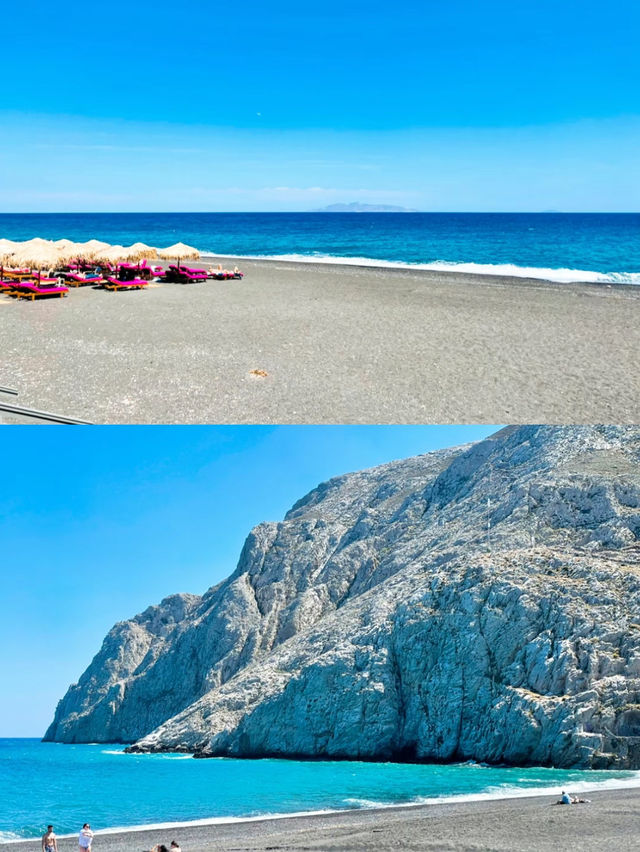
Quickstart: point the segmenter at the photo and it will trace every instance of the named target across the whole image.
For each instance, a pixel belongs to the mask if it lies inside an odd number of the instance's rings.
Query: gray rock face
[[[147,726],[153,727],[167,717],[150,705],[133,708],[127,694],[134,683],[157,663],[186,624],[202,599],[197,595],[178,594],[164,599],[158,606],[152,606],[130,620],[116,624],[107,635],[100,650],[77,684],[72,685],[58,705],[55,719],[45,735],[45,740],[68,742],[131,742],[137,738],[140,729],[139,719],[145,716]]]
[[[65,741],[135,741],[135,750],[183,750],[205,755],[280,755],[438,760],[469,759],[520,764],[640,767],[640,428],[630,427],[511,427],[476,445],[434,453],[337,478],[318,487],[292,508],[283,522],[258,525],[248,536],[235,573],[202,597],[176,596],[113,628],[89,669],[61,701],[46,739]]]

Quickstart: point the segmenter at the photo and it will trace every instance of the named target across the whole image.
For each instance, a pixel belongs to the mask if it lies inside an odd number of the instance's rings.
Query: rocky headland
[[[336,478],[319,486],[295,505],[282,522],[260,524],[249,534],[233,575],[201,596],[176,594],[112,629],[89,667],[61,700],[45,739],[63,742],[123,742],[136,751],[181,750],[204,756],[280,756],[441,761],[459,760],[608,768],[640,768],[640,428],[602,426],[510,427],[477,444],[437,452]]]

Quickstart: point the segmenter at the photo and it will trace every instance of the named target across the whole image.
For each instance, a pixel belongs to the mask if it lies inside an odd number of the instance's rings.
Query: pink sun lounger
[[[105,279],[97,275],[89,276],[86,277],[82,275],[74,273],[66,273],[65,278],[66,282],[71,286],[78,287],[88,285],[99,285],[103,283]]]
[[[35,273],[28,269],[2,269],[2,279],[16,281],[28,280],[36,277]]]
[[[24,297],[33,301],[38,298],[55,297],[53,296],[63,297],[67,295],[69,291],[68,287],[62,286],[40,286],[36,284],[26,283],[15,283],[12,287],[12,295],[16,296],[19,300]]]
[[[179,269],[179,271],[184,271],[192,275],[196,275],[205,274],[206,276],[206,270],[199,268],[191,268],[182,266],[180,267],[173,267]]]
[[[202,269],[197,269],[174,265],[170,265],[165,274],[165,280],[169,282],[178,283],[193,283],[206,280],[208,274],[206,270]]]
[[[136,264],[125,262],[120,263],[118,267],[122,268],[134,270],[141,270],[162,271],[162,266],[151,266],[146,259]]]
[[[104,288],[113,291],[120,291],[146,288],[149,284],[149,280],[137,279],[129,281],[121,281],[112,277],[108,277],[103,285]]]
[[[139,279],[148,280],[162,276],[165,272],[161,266],[150,266],[145,260],[138,264],[126,263],[119,264],[117,270],[118,278],[123,281]]]

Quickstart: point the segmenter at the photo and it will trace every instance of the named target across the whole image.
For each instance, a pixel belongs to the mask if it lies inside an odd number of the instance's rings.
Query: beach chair
[[[79,273],[93,271],[96,267],[96,261],[92,261],[81,258],[79,259],[72,260],[64,264],[59,268],[63,271]]]
[[[164,271],[161,280],[170,283],[174,283],[177,281],[177,277],[178,267],[174,265],[169,265]]]
[[[151,280],[159,277],[164,274],[164,270],[162,266],[150,266],[147,261],[143,260],[139,265],[138,270],[138,277]]]
[[[40,298],[63,297],[67,295],[69,291],[68,287],[59,285],[55,286],[40,286],[34,283],[20,282],[16,282],[13,286],[13,294],[18,300],[25,298],[33,301]]]
[[[208,274],[206,270],[202,269],[197,269],[174,265],[170,265],[165,273],[164,280],[176,283],[193,283],[206,281]]]
[[[188,283],[202,282],[207,280],[207,275],[206,271],[202,270],[190,270],[184,274],[185,278]]]
[[[87,272],[93,272],[96,268],[96,261],[87,259],[80,259],[78,262],[78,267],[80,271]],[[101,263],[100,266],[107,266],[111,269],[110,264],[105,264]]]
[[[41,277],[33,276],[32,281],[28,282],[34,284],[37,286],[45,288],[52,287],[61,285],[57,277]]]
[[[94,286],[103,284],[105,279],[97,275],[89,275],[85,276],[81,274],[73,273],[65,273],[65,280],[67,285],[75,287],[94,285]]]
[[[138,264],[122,263],[117,266],[116,276],[118,280],[125,282],[135,280],[142,277],[139,274]]]
[[[136,279],[129,281],[121,281],[118,279],[111,277],[107,277],[103,285],[104,288],[113,292],[140,289],[144,289],[149,285],[149,281],[140,279]]]
[[[122,281],[128,281],[140,279],[149,281],[162,275],[164,271],[162,267],[153,267],[149,266],[146,260],[138,264],[123,263],[119,265],[117,272],[118,279]]]
[[[2,280],[18,281],[22,281],[35,278],[37,276],[29,269],[2,269]]]

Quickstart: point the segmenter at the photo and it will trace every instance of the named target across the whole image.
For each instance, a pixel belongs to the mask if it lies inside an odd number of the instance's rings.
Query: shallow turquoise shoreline
[[[640,772],[617,772],[481,766],[473,763],[437,765],[349,762],[227,759],[195,760],[185,754],[125,755],[119,745],[68,745],[0,739],[1,802],[0,809],[0,842],[40,837],[45,824],[52,821],[59,835],[73,834],[85,820],[101,832],[184,826],[211,825],[304,814],[504,798],[537,795],[555,796],[565,785],[574,791],[640,786]]]

